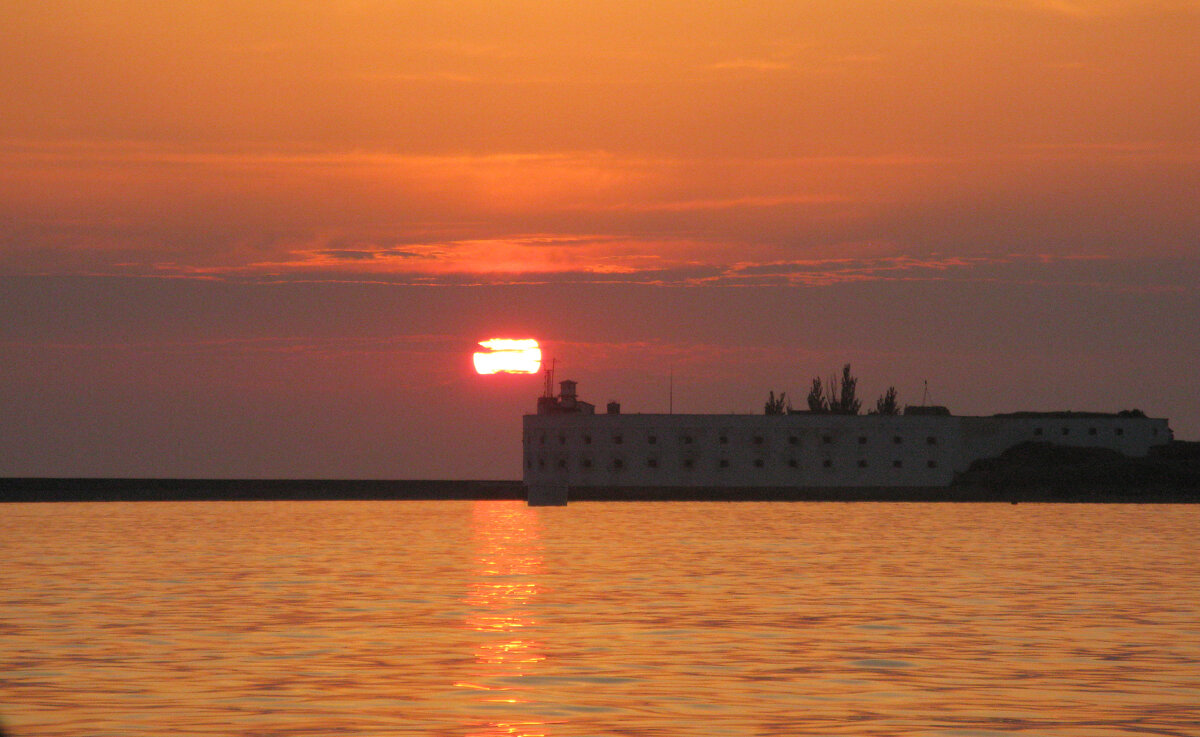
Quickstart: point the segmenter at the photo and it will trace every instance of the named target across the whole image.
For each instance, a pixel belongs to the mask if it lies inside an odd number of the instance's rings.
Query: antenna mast
[[[669,380],[669,414],[673,414],[673,365],[670,369]]]
[[[551,358],[550,365],[545,371],[544,397],[551,398],[554,396],[553,389],[554,374],[555,370],[556,358]]]

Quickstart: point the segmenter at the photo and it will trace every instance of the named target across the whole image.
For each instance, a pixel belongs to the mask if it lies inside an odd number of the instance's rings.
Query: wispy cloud
[[[1196,144],[1153,140],[1028,144],[974,154],[948,149],[901,150],[858,155],[673,157],[589,151],[492,154],[415,155],[375,150],[341,152],[245,144],[220,150],[142,142],[47,142],[0,139],[0,219],[0,272],[285,279],[378,280],[394,283],[526,283],[544,281],[620,281],[682,285],[828,284],[857,280],[918,278],[935,264],[920,254],[947,253],[939,263],[948,272],[967,272],[996,253],[1121,255],[1131,236],[1154,235],[1142,255],[1184,253],[1196,223],[1188,185],[1200,156]],[[1128,194],[1111,184],[1131,172],[1142,178]],[[1049,196],[1030,200],[1031,176]],[[1116,213],[1101,227],[1094,215]]]
[[[793,69],[793,64],[773,59],[751,58],[739,58],[717,62],[709,65],[707,68],[721,70],[732,70],[762,72],[772,72]]]

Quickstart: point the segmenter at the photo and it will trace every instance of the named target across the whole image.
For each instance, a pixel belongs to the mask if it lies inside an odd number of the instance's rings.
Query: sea
[[[532,508],[519,501],[277,501],[0,504],[0,723],[10,737],[185,735],[448,735],[504,737],[607,735],[919,735],[924,737],[1200,735],[1200,505],[828,503],[573,503],[568,507]]]

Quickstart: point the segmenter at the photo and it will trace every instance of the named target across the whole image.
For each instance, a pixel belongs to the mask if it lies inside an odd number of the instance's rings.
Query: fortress
[[[1141,413],[1027,412],[988,416],[954,416],[946,408],[908,406],[901,415],[850,415],[798,412],[777,415],[621,414],[619,405],[610,403],[605,413],[597,414],[593,405],[577,398],[575,381],[561,381],[559,395],[540,397],[537,414],[523,416],[523,477],[531,504],[562,504],[570,496],[595,497],[606,492],[618,495],[640,489],[671,490],[691,499],[700,491],[705,498],[736,498],[737,490],[756,489],[759,497],[773,489],[873,488],[882,489],[946,487],[975,460],[994,457],[1022,442],[1036,441],[1069,446],[1112,449],[1130,457],[1146,456],[1152,447],[1170,442],[1172,435],[1166,419],[1144,417]]]

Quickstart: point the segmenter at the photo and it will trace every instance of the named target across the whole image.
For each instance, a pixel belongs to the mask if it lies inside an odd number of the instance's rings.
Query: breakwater
[[[152,501],[377,500],[525,499],[525,491],[522,482],[507,480],[363,480],[223,479],[86,478],[0,478],[0,502]]]

